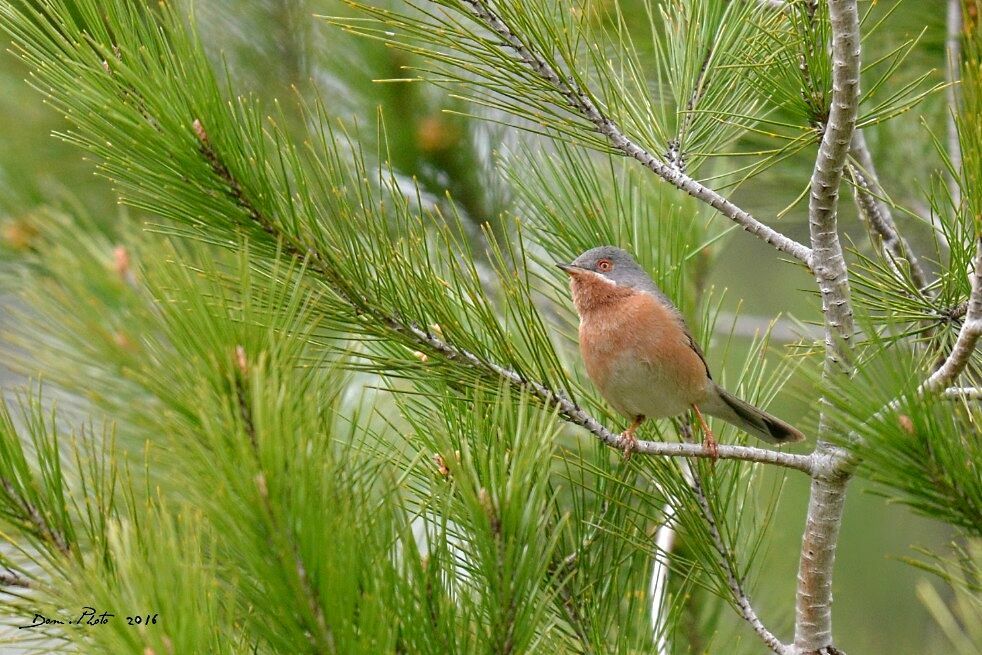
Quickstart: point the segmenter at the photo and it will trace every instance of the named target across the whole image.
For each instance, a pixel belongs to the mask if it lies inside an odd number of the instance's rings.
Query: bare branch
[[[848,366],[853,320],[847,269],[837,229],[837,207],[841,182],[855,128],[859,102],[860,48],[859,18],[856,0],[828,0],[832,39],[832,96],[830,110],[812,177],[809,207],[809,221],[812,251],[812,267],[821,293],[826,343],[825,376],[836,375]],[[819,441],[816,447],[811,491],[799,565],[794,648],[803,653],[834,653],[831,612],[833,566],[849,476],[848,453],[826,441],[835,428],[830,422],[828,412],[823,411],[819,422]]]
[[[549,83],[562,95],[570,109],[584,117],[594,125],[597,132],[606,137],[614,148],[635,159],[658,176],[694,197],[709,205],[741,226],[746,231],[772,245],[780,251],[792,256],[811,268],[811,249],[766,225],[718,193],[685,174],[676,167],[656,157],[626,136],[616,124],[606,116],[585,91],[567,76],[554,69],[546,60],[530,49],[492,9],[486,0],[461,0],[462,4],[469,7],[473,16],[504,41],[520,60],[524,64]]]
[[[816,463],[816,473],[812,481],[799,566],[795,634],[795,645],[799,653],[834,654],[831,618],[832,590],[832,575],[836,550],[842,519],[849,473],[841,471],[843,455],[838,449],[830,448],[821,441],[815,455],[820,458]]]
[[[982,400],[982,387],[951,387],[944,390],[943,394],[945,398],[956,400]]]
[[[922,385],[924,391],[934,391],[944,387],[954,381],[961,372],[966,368],[975,349],[982,332],[982,318],[975,318],[964,323],[955,344],[948,356],[942,364]]]
[[[859,96],[859,28],[855,0],[829,0],[833,39],[833,91],[830,113],[820,146],[812,178],[809,205],[809,222],[812,247],[812,267],[821,292],[826,331],[826,370],[830,373],[847,360],[846,347],[854,327],[848,281],[848,274],[837,229],[837,207],[841,182],[856,121]]]
[[[873,232],[880,238],[882,247],[892,268],[896,266],[896,262],[904,261],[908,263],[911,278],[918,289],[924,292],[929,286],[927,275],[906,239],[899,232],[890,207],[883,199],[886,195],[879,181],[863,131],[856,129],[853,135],[851,146],[851,154],[856,163],[850,163],[849,170],[853,177],[856,185],[856,195],[862,215],[866,220]]]

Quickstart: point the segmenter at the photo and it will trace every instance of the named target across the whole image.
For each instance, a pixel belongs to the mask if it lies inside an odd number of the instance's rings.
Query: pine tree
[[[3,283],[20,298],[3,359],[40,381],[0,409],[0,496],[2,613],[14,623],[33,616],[77,620],[73,607],[118,615],[98,626],[44,625],[17,633],[19,645],[61,652],[154,653],[732,653],[839,654],[832,622],[833,564],[850,481],[866,476],[888,497],[954,527],[961,546],[919,560],[959,590],[949,607],[930,585],[920,590],[957,652],[971,653],[979,638],[979,540],[982,535],[982,377],[982,45],[977,0],[950,2],[944,82],[915,60],[941,48],[885,33],[891,12],[857,0],[777,1],[417,0],[317,5],[311,0],[206,5],[128,0],[0,0],[2,25],[40,93],[66,117],[62,138],[93,157],[124,209],[111,223],[70,202],[37,211],[28,238],[7,241]],[[691,438],[688,419],[647,424],[633,458],[618,453],[623,423],[587,380],[575,348],[575,322],[563,274],[551,265],[606,242],[627,247],[680,306],[726,386],[761,406],[793,391],[789,378],[818,399],[803,452],[767,449],[719,423],[719,463]],[[723,245],[757,237],[821,312],[820,335],[803,328],[794,348],[776,349],[764,329],[737,363],[720,317],[721,295],[705,283]],[[811,480],[794,601],[758,612],[756,578],[786,476]],[[777,170],[799,193],[771,216],[752,215],[740,203]],[[922,158],[886,179],[871,137],[896,128]],[[849,196],[870,239],[855,244],[844,237]],[[336,60],[326,81],[309,62],[320,46]],[[276,25],[264,56],[252,33]],[[224,31],[234,36],[220,52],[205,46]],[[808,216],[800,231],[779,218]],[[251,56],[278,66],[257,72]]]

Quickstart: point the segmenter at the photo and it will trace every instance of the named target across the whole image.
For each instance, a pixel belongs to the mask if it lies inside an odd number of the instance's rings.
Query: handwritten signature
[[[67,625],[88,626],[107,625],[116,614],[106,611],[99,613],[95,607],[83,606],[81,614],[76,618],[62,620],[45,616],[39,613],[35,613],[30,624],[18,626],[18,629],[28,629],[56,625]],[[157,623],[159,615],[158,613],[142,615],[125,616],[128,625],[152,625]]]

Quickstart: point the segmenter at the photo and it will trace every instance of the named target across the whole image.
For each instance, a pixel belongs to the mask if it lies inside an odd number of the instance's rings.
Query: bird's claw
[[[637,446],[638,441],[634,430],[630,429],[621,434],[619,442],[619,446],[623,451],[623,461],[629,461],[633,453]]]
[[[703,443],[704,450],[708,453],[714,466],[719,457],[719,452],[718,445],[712,433],[713,432],[706,432]]]
[[[710,428],[703,416],[697,405],[693,404],[692,409],[694,410],[704,436],[703,441],[703,446],[705,451],[709,456],[714,467],[719,457],[718,445]]]

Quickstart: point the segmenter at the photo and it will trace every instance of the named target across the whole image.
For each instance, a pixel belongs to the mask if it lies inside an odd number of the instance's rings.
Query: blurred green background
[[[473,138],[476,129],[488,141],[515,139],[515,135],[440,112],[460,105],[442,93],[416,85],[371,83],[373,79],[403,76],[401,55],[371,43],[356,42],[312,16],[342,12],[345,8],[330,0],[200,0],[196,5],[199,30],[217,65],[225,61],[237,88],[271,100],[316,91],[324,95],[335,113],[358,116],[362,124],[373,125],[378,107],[386,118],[390,159],[402,173],[417,176],[430,193],[448,189],[475,223],[492,223],[507,206],[507,194],[486,154]],[[918,582],[940,583],[900,560],[916,554],[911,545],[942,551],[951,534],[944,526],[919,517],[872,494],[870,485],[859,479],[851,487],[839,550],[834,592],[837,644],[850,653],[893,653],[897,655],[944,652],[935,624],[915,595]],[[64,128],[63,121],[28,84],[28,73],[5,48],[0,60],[0,239],[9,258],[31,246],[33,216],[40,206],[52,205],[91,215],[110,232],[118,221],[141,221],[143,217],[121,212],[109,185],[77,149],[50,135]],[[808,322],[820,318],[812,281],[800,269],[784,263],[768,245],[735,231],[718,247],[708,281],[716,294],[725,290],[724,310],[749,317],[762,326],[778,315]],[[884,186],[899,201],[913,207],[924,206],[924,191],[938,162],[927,133],[944,134],[945,94],[937,93],[906,114],[866,130]],[[889,17],[863,45],[867,62],[911,38],[920,38],[898,78],[909,79],[930,70],[932,82],[944,81],[945,1],[919,2],[876,2],[873,15]],[[807,480],[795,475],[788,480],[754,598],[762,617],[792,616],[799,544],[807,497]],[[809,148],[735,191],[736,202],[768,222],[800,193],[813,165],[814,149]],[[816,421],[814,400],[806,383],[796,379],[774,406],[775,413],[811,429]],[[866,233],[856,218],[850,193],[842,194],[842,229],[858,250],[869,250]],[[801,204],[780,219],[781,227],[795,239],[807,241],[806,209]],[[928,252],[929,230],[914,219],[899,219],[919,252]],[[0,381],[8,391],[18,380],[0,372]],[[788,635],[792,626],[773,622],[773,630]],[[732,349],[732,361],[742,361],[744,353]]]

